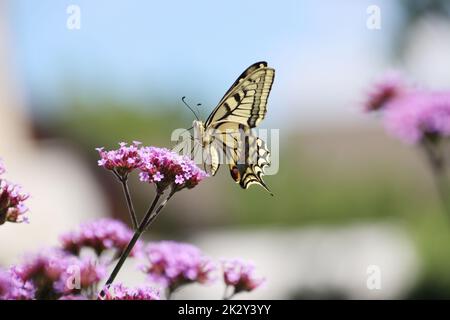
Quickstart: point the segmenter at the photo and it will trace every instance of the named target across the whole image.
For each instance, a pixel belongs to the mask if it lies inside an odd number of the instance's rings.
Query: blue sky
[[[333,69],[342,71],[345,64],[358,76],[358,70],[352,70],[353,61],[378,61],[384,56],[397,15],[395,7],[387,1],[344,1],[340,2],[287,0],[283,1],[253,0],[209,1],[203,0],[181,1],[119,1],[91,0],[54,1],[10,0],[10,22],[12,26],[15,62],[30,97],[49,107],[64,106],[68,86],[78,96],[90,99],[107,95],[114,99],[149,102],[161,99],[178,104],[181,96],[185,95],[194,101],[200,101],[212,108],[228,87],[246,66],[259,60],[266,60],[278,71],[271,100],[275,104],[285,104],[295,98],[295,82],[316,81],[318,86],[321,79],[314,80],[314,74],[339,79],[342,75],[334,74]],[[382,8],[383,29],[380,33],[366,29],[366,7],[375,2]],[[72,3],[81,8],[81,29],[74,31],[66,29],[67,8]]]

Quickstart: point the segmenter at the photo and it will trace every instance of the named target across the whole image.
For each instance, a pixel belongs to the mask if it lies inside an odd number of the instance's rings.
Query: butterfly
[[[252,132],[252,128],[257,127],[265,117],[267,110],[267,103],[274,79],[275,70],[267,66],[267,62],[262,61],[249,66],[237,79],[223,97],[204,123],[199,120],[194,120],[193,124],[194,134],[194,148],[201,151],[205,170],[214,177],[221,163],[228,163],[230,173],[235,182],[245,189],[254,184],[259,185],[273,195],[263,180],[264,170],[270,163],[270,154],[264,142]]]

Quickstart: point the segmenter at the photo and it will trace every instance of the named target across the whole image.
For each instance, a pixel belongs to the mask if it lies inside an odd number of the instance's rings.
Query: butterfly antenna
[[[200,111],[198,107],[202,106],[201,102],[200,104],[199,102],[196,106],[196,110],[198,115],[200,115]]]
[[[191,112],[193,113],[197,120],[199,120],[199,118],[193,109],[186,103],[185,98],[187,97],[183,96],[181,100],[182,100],[182,101]]]

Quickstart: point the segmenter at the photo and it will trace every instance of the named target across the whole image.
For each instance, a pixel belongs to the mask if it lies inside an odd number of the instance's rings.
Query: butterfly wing
[[[270,165],[270,153],[266,146],[265,142],[253,134],[250,129],[247,129],[245,135],[238,139],[238,147],[233,149],[234,155],[229,158],[229,167],[231,176],[243,189],[247,189],[250,185],[255,184],[260,185],[273,196],[273,195],[263,180],[264,168]]]
[[[225,94],[217,106],[208,118],[205,123],[206,128],[225,122],[232,122],[241,124],[250,128],[256,127],[265,117],[267,110],[267,101],[274,80],[275,70],[268,67],[266,62],[257,62],[246,69]]]
[[[217,106],[205,122],[205,135],[207,142],[205,152],[206,165],[209,173],[213,175],[217,172],[222,155],[226,158],[232,178],[245,190],[252,184],[259,184],[270,193],[270,191],[262,178],[266,166],[270,165],[269,153],[263,141],[251,133],[251,129],[257,126],[264,118],[266,114],[268,97],[274,80],[275,70],[268,67],[266,62],[257,62],[246,69],[225,94]]]
[[[243,189],[247,189],[251,184],[258,184],[272,194],[268,187],[263,180],[264,168],[270,165],[270,153],[266,146],[265,142],[253,134],[251,129],[240,124],[230,123],[226,123],[226,130],[220,131],[214,131],[214,139],[208,146],[207,154],[210,155],[208,160],[213,160],[212,163],[208,163],[208,168],[211,169],[210,174],[214,175],[217,171],[218,167],[215,163],[222,163],[221,158],[226,159],[229,166],[230,173],[232,177]],[[225,127],[225,123],[221,128]]]
[[[222,163],[221,158],[220,148],[218,148],[216,144],[219,140],[215,140],[215,141],[211,143],[206,145],[205,149],[203,150],[204,154],[203,156],[204,162],[204,168],[207,173],[213,176],[216,174],[220,166],[220,163]]]

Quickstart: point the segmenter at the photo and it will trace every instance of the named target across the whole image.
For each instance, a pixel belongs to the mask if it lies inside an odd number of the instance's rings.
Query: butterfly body
[[[268,67],[266,62],[257,62],[246,69],[225,94],[218,105],[204,123],[198,120],[193,121],[194,137],[194,147],[201,151],[206,172],[214,176],[222,163],[228,164],[232,178],[244,189],[253,184],[258,184],[270,192],[267,186],[262,179],[265,167],[270,165],[269,152],[264,142],[251,132],[265,117],[267,110],[267,102],[274,78],[275,70]]]

